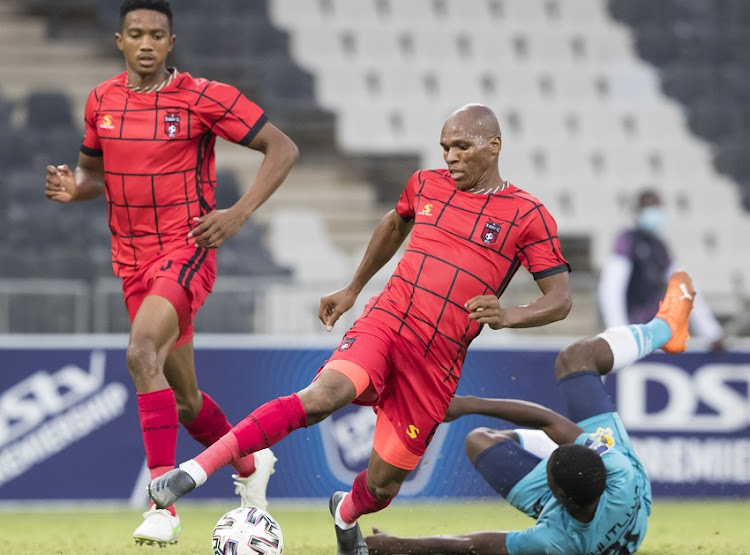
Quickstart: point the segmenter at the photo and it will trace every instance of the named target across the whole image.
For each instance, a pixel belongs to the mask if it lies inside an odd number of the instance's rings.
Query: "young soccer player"
[[[690,277],[682,271],[672,275],[658,314],[649,323],[611,328],[597,336],[574,343],[560,352],[555,365],[555,376],[571,420],[545,407],[524,401],[457,396],[452,400],[447,420],[470,414],[483,414],[544,431],[546,441],[540,441],[537,431],[476,429],[466,437],[466,449],[469,459],[490,485],[512,505],[537,521],[535,525],[523,531],[498,532],[490,531],[453,536],[410,538],[395,537],[378,531],[366,539],[371,555],[432,554],[513,555],[545,553],[567,555],[620,554],[635,553],[645,537],[652,500],[649,479],[629,440],[626,430],[602,384],[601,376],[629,365],[659,348],[669,353],[679,353],[685,349],[688,336],[688,318],[693,307],[694,293]]]
[[[467,348],[486,323],[493,329],[539,326],[565,318],[570,309],[569,266],[561,254],[555,221],[537,199],[501,178],[497,164],[501,145],[500,129],[494,113],[483,105],[467,105],[450,116],[443,126],[440,141],[448,169],[418,171],[411,177],[396,207],[382,219],[349,286],[321,299],[319,317],[329,330],[343,313],[350,309],[366,283],[393,256],[411,231],[411,238],[395,272],[380,295],[372,300],[310,385],[300,392],[263,404],[211,448],[150,484],[150,494],[158,506],[167,506],[208,478],[215,470],[251,452],[271,446],[297,428],[311,426],[351,402],[376,406],[378,416],[369,467],[356,477],[350,493],[334,492],[330,501],[340,554],[368,553],[356,519],[387,507],[411,471],[416,468],[443,417],[456,390]],[[542,295],[525,306],[502,307],[498,299],[522,263],[533,274]]]
[[[75,172],[64,166],[47,166],[46,196],[61,203],[94,199],[104,193],[107,201],[114,273],[122,279],[123,293],[132,324],[127,352],[127,365],[135,385],[146,460],[153,479],[174,468],[178,421],[202,444],[208,447],[232,428],[218,405],[198,388],[193,353],[193,319],[210,292],[216,277],[216,248],[229,239],[282,182],[298,156],[297,146],[268,120],[263,110],[230,85],[195,77],[165,64],[175,42],[170,4],[165,0],[125,0],[120,7],[120,28],[114,39],[124,58],[126,71],[98,85],[90,94],[85,109],[86,131]],[[216,187],[214,147],[217,135],[265,154],[250,190],[233,206],[216,209],[214,191]],[[240,457],[234,461],[236,489],[245,504],[265,506],[265,489],[276,459],[268,449]],[[173,505],[159,509],[152,507],[133,535],[137,543],[158,544],[176,543],[182,527]]]

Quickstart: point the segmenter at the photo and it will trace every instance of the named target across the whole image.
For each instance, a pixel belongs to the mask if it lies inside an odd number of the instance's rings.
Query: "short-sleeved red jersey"
[[[403,256],[383,292],[370,302],[363,316],[379,320],[424,349],[424,356],[432,358],[446,373],[445,380],[458,379],[467,348],[481,330],[481,325],[469,318],[465,303],[477,295],[491,294],[500,296],[522,263],[536,279],[571,270],[561,253],[556,223],[538,199],[512,185],[497,193],[485,195],[464,192],[457,189],[447,170],[422,170],[412,175],[396,207],[398,214],[405,219],[414,220],[414,226]]]
[[[263,111],[231,85],[193,77],[188,73],[178,73],[168,85],[158,91],[146,93],[135,92],[127,87],[127,72],[123,73],[97,86],[90,94],[85,109],[85,134],[81,151],[88,156],[103,156],[109,224],[112,235],[112,256],[114,273],[119,276],[133,275],[144,264],[172,246],[188,246],[187,233],[196,225],[192,218],[206,214],[215,208],[215,161],[214,146],[217,135],[229,141],[245,145],[249,144],[267,120]],[[215,258],[215,249],[208,255]]]

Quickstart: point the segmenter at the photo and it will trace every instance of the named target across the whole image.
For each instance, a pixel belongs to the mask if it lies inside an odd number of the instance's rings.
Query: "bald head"
[[[486,140],[501,136],[500,126],[496,117],[492,110],[486,106],[481,104],[467,104],[452,113],[446,121],[444,126],[453,126],[462,128],[466,132],[471,133]]]
[[[503,183],[498,170],[498,158],[501,147],[500,129],[496,116],[488,107],[480,104],[468,104],[457,110],[445,121],[442,129],[440,143],[443,149],[444,159],[457,188],[461,190],[470,190],[480,188],[486,189],[498,187]]]

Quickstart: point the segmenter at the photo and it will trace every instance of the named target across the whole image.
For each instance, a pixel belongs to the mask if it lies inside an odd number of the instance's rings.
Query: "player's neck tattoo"
[[[169,85],[173,80],[178,73],[175,67],[168,67],[167,70],[168,76],[165,80],[158,84],[150,86],[135,86],[128,83],[128,87],[131,91],[139,93],[149,93],[158,91]]]
[[[474,194],[493,194],[504,190],[508,188],[509,183],[507,180],[501,182],[501,184],[494,187],[478,187],[476,186],[466,190],[466,192]]]

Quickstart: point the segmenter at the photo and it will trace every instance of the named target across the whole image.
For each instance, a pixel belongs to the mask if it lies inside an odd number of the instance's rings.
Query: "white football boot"
[[[178,516],[173,516],[167,509],[158,509],[153,507],[148,511],[143,514],[144,520],[133,533],[134,542],[138,545],[157,545],[164,548],[167,544],[173,544],[177,543],[181,533],[181,524]]]
[[[252,507],[257,507],[261,509],[266,510],[268,506],[266,495],[267,486],[271,475],[275,472],[275,462],[278,460],[270,449],[268,448],[253,453],[256,468],[255,472],[247,477],[240,477],[234,473],[232,476],[235,486],[235,493],[241,496],[241,506]]]

